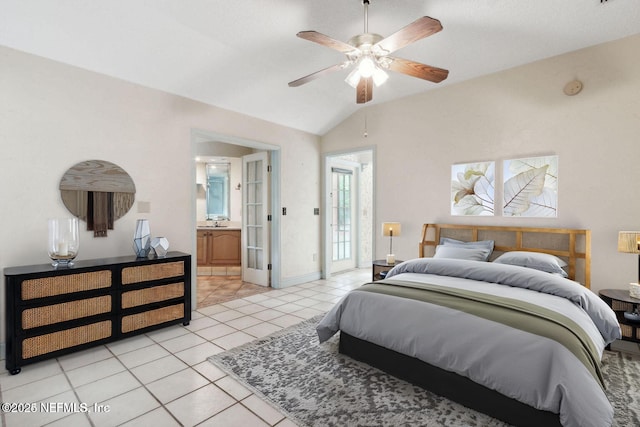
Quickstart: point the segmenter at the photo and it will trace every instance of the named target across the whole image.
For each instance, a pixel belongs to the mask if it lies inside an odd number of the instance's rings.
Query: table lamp
[[[618,238],[618,252],[638,254],[638,283],[630,283],[630,295],[635,298],[640,298],[640,231],[620,231]]]
[[[383,222],[382,225],[382,236],[390,236],[390,247],[389,252],[386,257],[386,262],[391,265],[395,264],[395,256],[392,249],[392,242],[393,236],[399,236],[401,233],[401,224],[397,222]]]

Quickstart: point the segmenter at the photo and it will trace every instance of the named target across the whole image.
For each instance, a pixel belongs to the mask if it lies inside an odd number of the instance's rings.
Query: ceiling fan
[[[368,12],[369,0],[363,0],[364,12],[364,33],[354,36],[346,43],[337,40],[315,31],[302,31],[297,33],[297,37],[317,43],[346,54],[347,59],[341,63],[334,65],[288,83],[289,87],[297,87],[335,71],[341,70],[354,65],[356,66],[347,77],[346,82],[356,89],[356,102],[362,104],[372,100],[373,85],[379,86],[387,80],[388,76],[385,70],[390,70],[437,83],[447,78],[448,70],[388,55],[416,41],[441,31],[442,27],[440,21],[426,16],[420,18],[384,39],[380,34],[368,33]]]

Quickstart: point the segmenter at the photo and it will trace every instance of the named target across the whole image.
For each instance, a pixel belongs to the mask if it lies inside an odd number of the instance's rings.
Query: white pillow
[[[471,260],[482,261],[486,261],[490,255],[490,250],[480,247],[466,247],[454,245],[438,245],[433,258],[447,258]]]
[[[502,254],[492,262],[498,263],[521,266],[539,270],[551,273],[559,274],[564,277],[568,276],[566,272],[562,267],[567,266],[567,263],[561,259],[553,255],[544,253],[523,251],[513,251]]]

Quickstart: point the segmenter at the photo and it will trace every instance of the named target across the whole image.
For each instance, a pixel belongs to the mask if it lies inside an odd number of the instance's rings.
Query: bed
[[[422,231],[418,257],[394,266],[383,280],[366,284],[344,296],[316,327],[321,343],[339,331],[341,352],[474,409],[516,426],[610,426],[613,419],[613,410],[604,392],[600,363],[604,347],[622,335],[613,310],[590,290],[590,230],[569,229],[425,224]]]

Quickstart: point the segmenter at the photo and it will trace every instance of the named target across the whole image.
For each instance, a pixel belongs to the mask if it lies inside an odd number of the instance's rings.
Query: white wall
[[[136,184],[136,201],[150,202],[150,214],[138,214],[136,208],[117,221],[107,238],[93,238],[92,232],[82,231],[78,260],[133,254],[132,237],[136,219],[144,217],[150,220],[152,234],[167,236],[172,249],[195,254],[195,213],[191,130],[195,128],[279,146],[281,151],[282,205],[288,207],[288,215],[282,218],[281,279],[293,281],[299,276],[319,274],[320,262],[312,260],[312,253],[320,252],[319,221],[312,210],[320,204],[319,175],[319,140],[316,136],[105,76],[6,48],[0,46],[0,173],[2,178],[0,188],[0,267],[47,263],[47,217],[69,216],[60,199],[58,187],[61,176],[70,167],[83,160],[98,159],[110,161],[125,169]],[[4,341],[4,303],[0,309],[1,331],[0,341]],[[4,286],[0,294],[4,301]]]
[[[626,288],[628,283],[638,279],[636,255],[617,253],[617,234],[619,230],[640,230],[640,199],[637,188],[640,184],[640,44],[640,35],[626,39],[556,57],[466,82],[430,91],[424,94],[363,109],[322,137],[322,152],[329,152],[371,145],[377,145],[376,194],[377,200],[376,217],[378,221],[394,220],[402,222],[402,236],[394,238],[394,251],[400,260],[416,257],[421,225],[428,222],[585,228],[592,229],[592,289]],[[452,164],[533,156],[559,154],[559,213],[556,219],[463,217],[450,215],[450,176]],[[573,97],[563,95],[564,84],[578,77],[584,84],[583,92]],[[383,257],[386,240],[377,235],[377,258]],[[367,114],[368,138],[361,138],[365,110]],[[395,74],[390,78],[406,78]]]

